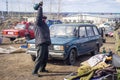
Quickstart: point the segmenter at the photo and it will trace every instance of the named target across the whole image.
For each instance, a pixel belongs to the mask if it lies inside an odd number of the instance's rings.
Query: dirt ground
[[[78,58],[80,59],[78,59],[76,64],[74,66],[70,66],[69,64],[69,66],[64,64],[63,61],[55,60],[50,60],[47,65],[47,69],[51,72],[49,73],[40,73],[41,77],[38,77],[32,76],[31,72],[32,72],[34,66],[34,62],[31,60],[31,56],[29,54],[23,53],[14,53],[12,54],[0,54],[0,80],[63,80],[64,78],[64,77],[73,72],[77,72],[77,70],[80,65],[80,63],[86,60],[92,56],[88,55],[85,55]],[[110,48],[114,53],[115,44],[114,46],[114,39],[112,38],[107,38],[107,42],[105,43],[104,44],[101,48],[100,52],[102,52],[102,48],[105,47],[108,52]],[[0,47],[10,47],[8,46],[21,47],[19,46],[23,44],[13,44],[6,39],[4,39],[2,45],[1,43]]]

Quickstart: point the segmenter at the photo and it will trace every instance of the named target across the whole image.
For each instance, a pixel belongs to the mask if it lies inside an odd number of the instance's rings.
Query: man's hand
[[[41,6],[43,6],[43,1],[42,1],[38,4]]]

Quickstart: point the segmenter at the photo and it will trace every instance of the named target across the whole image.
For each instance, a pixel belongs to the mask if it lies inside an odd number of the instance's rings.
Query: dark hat
[[[45,16],[41,17],[44,19],[47,19],[47,17]]]

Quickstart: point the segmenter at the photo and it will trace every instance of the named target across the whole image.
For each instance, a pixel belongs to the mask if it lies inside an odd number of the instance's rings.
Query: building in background
[[[104,23],[107,23],[105,22],[109,23],[113,23],[117,20],[120,20],[120,14],[112,14],[114,15],[110,14],[84,14],[80,13],[82,14],[69,15],[65,17],[62,18],[62,21],[66,23],[72,23],[70,22],[74,23],[78,22],[76,23],[83,22],[88,22],[86,23],[90,22],[88,23],[93,23],[97,25]]]

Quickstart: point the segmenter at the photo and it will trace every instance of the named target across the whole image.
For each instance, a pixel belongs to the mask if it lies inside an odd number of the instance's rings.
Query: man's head
[[[43,6],[43,1],[39,2],[39,5],[42,6]]]
[[[45,16],[43,16],[42,19],[44,21],[48,18]]]

